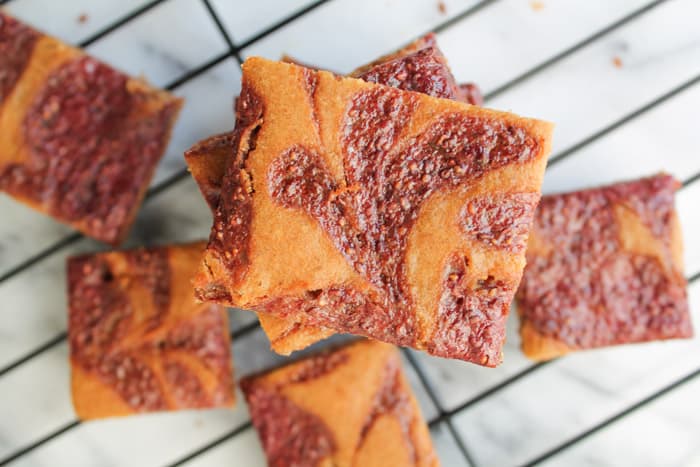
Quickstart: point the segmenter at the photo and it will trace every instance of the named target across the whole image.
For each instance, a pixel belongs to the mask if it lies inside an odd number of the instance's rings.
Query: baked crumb
[[[535,11],[539,11],[543,10],[544,6],[544,3],[540,1],[534,0],[530,2],[530,4],[531,8]]]
[[[623,64],[621,57],[615,56],[612,61],[614,66],[617,68],[622,68]]]
[[[444,2],[445,1],[439,0],[437,3],[437,7],[439,12],[444,15],[445,14],[447,13],[447,8]]]
[[[83,24],[84,24],[88,21],[89,17],[88,14],[84,13],[83,13],[79,15],[77,19],[78,23]]]

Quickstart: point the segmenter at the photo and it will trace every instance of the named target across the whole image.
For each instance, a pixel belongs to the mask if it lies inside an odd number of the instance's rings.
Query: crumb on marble
[[[437,7],[439,12],[444,15],[445,14],[447,13],[447,8],[444,2],[445,1],[439,0],[437,3]]]
[[[543,2],[542,1],[532,0],[530,3],[531,8],[535,11],[539,11],[543,10],[544,6],[545,6]]]
[[[623,64],[621,57],[615,56],[612,61],[614,66],[617,68],[622,68]]]
[[[83,13],[79,15],[77,19],[78,23],[83,24],[84,24],[88,21],[89,17],[88,14],[84,13]]]

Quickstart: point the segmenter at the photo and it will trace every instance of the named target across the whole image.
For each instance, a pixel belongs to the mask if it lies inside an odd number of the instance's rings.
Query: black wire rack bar
[[[31,452],[33,450],[39,447],[63,434],[80,425],[80,420],[74,420],[67,423],[59,428],[28,445],[18,450],[6,457],[0,460],[0,466],[6,465]]]
[[[692,87],[696,85],[700,82],[700,73],[692,78],[684,82],[678,86],[661,95],[639,108],[600,130],[587,138],[577,143],[551,158],[548,162],[548,168],[558,163],[572,154],[576,152],[633,120],[647,113],[662,104]]]
[[[688,383],[700,376],[700,369],[698,369],[679,379],[635,403],[625,409],[606,419],[574,437],[549,450],[523,465],[528,467],[537,465],[544,461],[553,457],[607,427],[621,420],[658,399]]]
[[[168,465],[168,467],[178,467],[214,448],[252,428],[252,422],[249,421],[235,428],[198,449],[187,455]]]
[[[78,47],[85,48],[124,25],[164,2],[168,0],[153,0],[127,14],[108,26],[104,28],[97,33],[78,43]]]
[[[438,413],[438,418],[444,419],[446,426],[462,455],[470,466],[475,467],[473,459],[466,446],[457,432],[450,418],[445,416],[445,413],[440,402],[423,370],[409,349],[403,348],[403,353],[416,373],[421,383]],[[435,426],[435,423],[430,426]]]
[[[579,42],[548,59],[519,76],[503,84],[486,94],[485,98],[492,98],[497,96],[538,74],[542,71],[550,67],[554,64],[566,58],[632,21],[649,12],[669,0],[657,0],[649,4],[636,10],[616,21],[606,26]]]

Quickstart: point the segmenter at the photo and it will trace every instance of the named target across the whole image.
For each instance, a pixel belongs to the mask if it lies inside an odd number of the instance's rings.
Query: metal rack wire
[[[468,408],[546,366],[552,362],[534,364],[528,367],[453,408],[448,410],[442,406],[433,386],[420,364],[410,351],[405,350],[404,355],[417,374],[420,381],[437,411],[437,415],[429,421],[431,427],[444,424],[468,465],[477,466],[466,444],[453,425],[453,417]],[[227,59],[234,58],[238,63],[242,63],[241,52],[246,48],[316,9],[334,0],[319,0],[296,12],[240,43],[236,43],[230,36],[209,0],[201,0],[226,44],[227,50],[207,62],[177,78],[164,87],[169,90],[176,89]],[[535,76],[574,53],[669,0],[658,0],[637,10],[597,31],[580,41],[507,82],[485,96],[487,101]],[[552,457],[646,406],[655,400],[699,377],[700,372],[698,368],[557,446],[528,461],[525,465],[535,465]],[[620,128],[694,86],[700,82],[700,74],[660,95],[579,142],[550,157],[549,167],[573,156],[602,137]],[[0,276],[0,284],[34,265],[77,242],[84,237],[78,233],[73,233],[61,239],[17,265]],[[77,45],[86,47],[168,0],[153,0],[113,22]],[[14,452],[0,460],[0,466],[9,464],[54,439],[79,426],[81,422],[76,419]],[[0,378],[66,340],[67,333],[63,332],[0,369]],[[252,424],[248,421],[182,457],[171,465],[181,465],[250,429]],[[483,0],[432,29],[438,32],[454,26],[498,1],[494,0]],[[182,170],[150,188],[146,196],[146,201],[188,178],[188,171]],[[232,332],[232,338],[237,339],[256,331],[260,324],[256,322]],[[681,191],[700,180],[700,172],[684,180]],[[690,284],[700,279],[700,272],[688,278]],[[6,4],[12,0],[0,0],[0,5]]]

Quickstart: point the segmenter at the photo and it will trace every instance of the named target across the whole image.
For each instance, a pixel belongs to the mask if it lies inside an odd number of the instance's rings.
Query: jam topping
[[[132,409],[142,412],[149,411],[164,410],[167,406],[161,385],[152,369],[134,355],[128,352],[120,352],[108,355],[101,359],[94,370],[105,383],[115,390]]]
[[[194,408],[210,406],[209,398],[205,391],[199,378],[186,365],[174,360],[169,360],[163,365],[164,375],[166,381],[171,389],[172,396],[177,400],[180,407],[185,408]]]
[[[0,176],[3,188],[45,204],[49,213],[63,220],[73,222],[84,221],[91,236],[109,242],[115,242],[123,235],[139,197],[164,149],[170,125],[176,111],[176,105],[167,105],[157,114],[131,117],[131,113],[150,97],[142,91],[128,92],[126,76],[87,56],[83,56],[64,64],[51,74],[24,116],[23,128],[30,155],[25,165],[15,164],[9,165]]]
[[[642,221],[651,231],[653,235],[665,242],[670,242],[675,191],[681,186],[672,176],[663,174],[635,182],[618,183],[611,188],[610,200],[627,206],[637,213]]]
[[[303,315],[305,324],[343,330],[348,333],[370,337],[399,345],[407,346],[413,344],[415,337],[414,319],[407,309],[388,302],[384,296],[370,292],[363,292],[349,286],[340,285],[308,292],[303,296],[282,296],[271,299],[256,306],[256,310],[284,317]]]
[[[260,438],[270,466],[275,467],[313,467],[319,465],[322,460],[332,454],[336,448],[336,443],[333,434],[323,421],[315,415],[301,408],[282,395],[277,388],[269,388],[250,380],[243,380],[241,385],[247,399],[252,420]]]
[[[406,336],[416,335],[404,261],[407,237],[421,206],[435,191],[445,188],[454,189],[489,172],[510,164],[527,162],[536,154],[537,142],[523,130],[503,123],[457,114],[442,115],[422,133],[397,145],[399,135],[409,120],[415,103],[412,98],[392,89],[383,88],[360,92],[349,105],[342,137],[347,187],[334,180],[319,154],[300,146],[291,147],[273,161],[268,172],[268,189],[272,198],[285,207],[302,210],[318,221],[340,251],[355,269],[383,292],[383,298],[369,300],[362,294],[349,294],[343,286],[321,291],[323,299],[340,305],[346,300],[351,301],[340,310],[356,309],[367,319],[376,309],[383,318],[374,317],[358,324],[365,329],[361,334],[384,337],[401,328],[399,340],[406,343]],[[475,216],[496,218],[495,232],[485,233],[486,226],[474,224],[478,234],[494,246],[514,248],[504,242],[518,243],[522,226],[515,226],[512,234],[498,218],[510,213],[526,217],[531,207],[500,209],[484,203],[473,206]],[[305,312],[331,319],[317,300],[310,300]],[[515,204],[519,201],[534,205],[536,195],[521,194],[504,198]]]
[[[4,104],[29,62],[34,46],[39,36],[36,31],[11,17],[0,12],[0,107]]]
[[[209,241],[209,248],[218,252],[221,259],[233,275],[235,283],[245,274],[249,260],[250,225],[252,220],[252,181],[249,173],[244,169],[249,152],[255,149],[257,133],[264,109],[262,100],[244,79],[241,94],[236,103],[236,123],[233,135],[233,144],[234,158],[228,165],[222,187],[220,203],[214,217],[214,222]],[[199,298],[212,299],[211,292],[203,294],[198,291]],[[228,292],[217,289],[213,292],[220,295],[228,296]]]
[[[137,250],[124,253],[130,267],[128,275],[115,276],[106,258],[98,256],[83,256],[69,261],[68,274],[70,303],[69,324],[69,338],[72,361],[85,371],[93,373],[114,390],[136,411],[162,410],[168,405],[163,393],[168,390],[183,407],[201,407],[229,400],[231,396],[230,349],[226,337],[226,324],[220,308],[213,305],[178,322],[164,336],[155,330],[166,322],[170,304],[171,272],[168,261],[167,249]],[[221,384],[211,395],[207,395],[194,372],[169,356],[183,351],[195,357],[214,373]],[[134,304],[126,287],[146,287],[150,294],[150,300]],[[149,356],[149,361],[162,362],[164,381],[160,382],[155,370],[147,364],[144,355]],[[148,311],[145,328],[136,321],[136,316]],[[146,308],[148,303],[153,303],[155,309]]]
[[[226,333],[227,327],[224,313],[221,308],[215,305],[210,305],[196,315],[173,326],[169,331],[162,346],[165,351],[184,351],[194,355],[210,370],[221,376],[225,376],[230,379],[230,344]]]
[[[461,92],[447,66],[444,56],[434,47],[428,47],[414,53],[380,64],[357,76],[358,78],[366,81],[385,85],[403,90],[423,93],[435,97],[451,99],[456,99]]]
[[[534,229],[545,244],[551,245],[552,251],[545,255],[530,255],[518,295],[524,319],[533,325],[540,333],[559,340],[573,348],[589,348],[619,343],[688,336],[692,334],[689,318],[685,281],[675,272],[667,273],[658,259],[623,250],[620,241],[620,227],[616,219],[614,207],[621,204],[632,208],[653,233],[667,246],[670,242],[670,221],[676,184],[666,175],[604,188],[544,197],[537,212]]]
[[[134,318],[134,311],[128,296],[120,288],[118,284],[119,279],[114,276],[106,260],[97,256],[84,256],[68,261],[68,278],[70,302],[69,327],[69,336],[72,358],[81,362],[85,368],[94,368],[103,357],[104,352],[125,336]]]
[[[497,365],[502,361],[501,349],[505,339],[505,323],[515,288],[491,276],[478,280],[472,285],[468,275],[469,262],[467,258],[455,254],[449,259],[443,277],[443,283],[436,324],[428,350],[431,354],[448,357],[454,357],[492,367]]]
[[[508,194],[485,195],[469,200],[461,212],[461,228],[467,236],[492,247],[505,250],[514,253],[519,253],[525,250],[535,210],[540,197],[538,193],[512,193]]]
[[[474,105],[481,106],[484,102],[484,98],[476,84],[472,83],[463,83],[459,85],[459,89],[458,100]]]
[[[319,378],[330,373],[342,365],[348,362],[350,356],[345,352],[337,350],[337,351],[328,352],[314,355],[304,360],[298,364],[297,370],[288,380],[290,384],[302,383]]]

